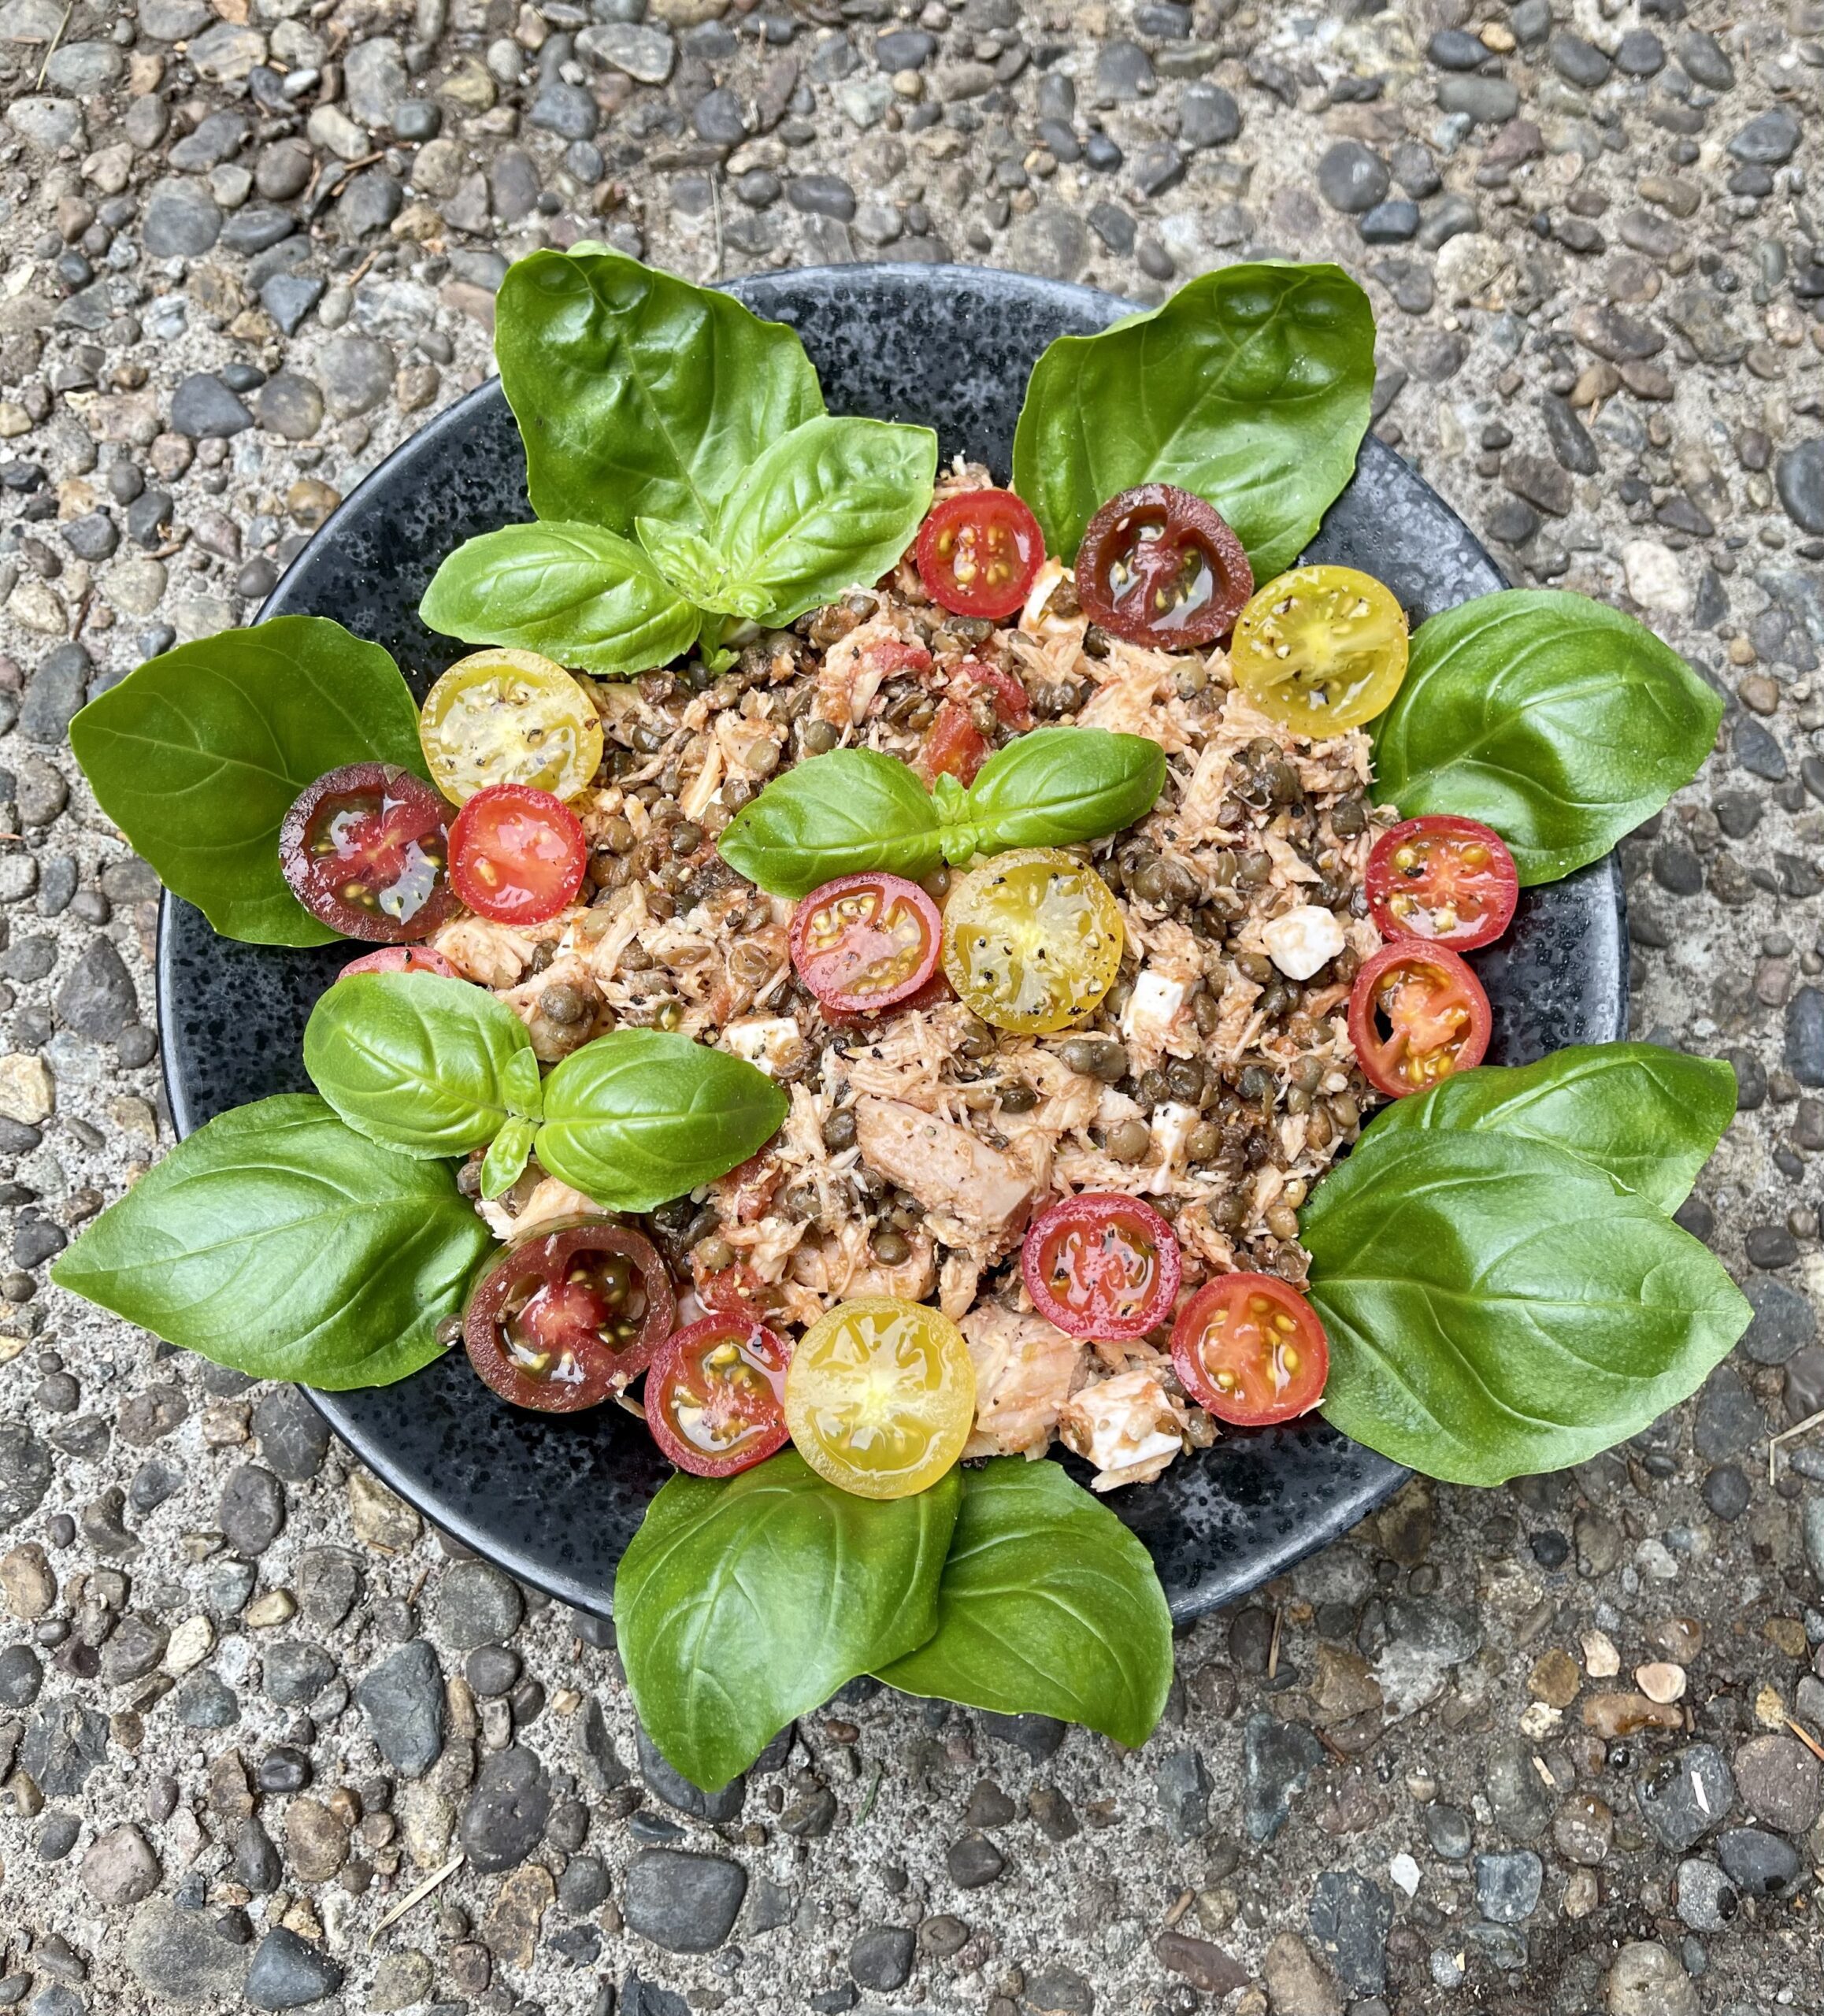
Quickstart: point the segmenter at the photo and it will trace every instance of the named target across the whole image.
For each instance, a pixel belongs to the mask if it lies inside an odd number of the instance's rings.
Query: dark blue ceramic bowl
[[[529,1583],[589,1610],[609,1611],[615,1564],[669,1469],[637,1422],[617,1408],[567,1418],[511,1410],[480,1384],[461,1352],[393,1387],[312,1397],[370,1469],[440,1527]],[[831,410],[928,424],[937,431],[944,461],[961,450],[1007,476],[1014,424],[1031,365],[1053,337],[1099,330],[1133,305],[1088,289],[977,269],[879,265],[817,269],[744,279],[730,290],[758,312],[797,328],[817,367]],[[465,647],[426,630],[416,615],[420,597],[441,559],[469,536],[528,517],[521,442],[496,380],[436,418],[357,489],[291,567],[262,613],[327,614],[389,648],[420,695]],[[1281,1429],[1233,1435],[1108,1501],[1151,1549],[1176,1617],[1190,1618],[1236,1598],[1345,1531],[1396,1488],[1406,1473],[1314,1419]],[[347,958],[348,947],[289,951],[218,939],[196,910],[168,895],[162,912],[157,991],[170,1107],[181,1136],[225,1109],[280,1091],[307,1089],[300,1040],[313,1002]],[[1612,858],[1560,883],[1525,892],[1507,940],[1475,958],[1495,1010],[1491,1062],[1522,1063],[1564,1045],[1615,1039],[1626,1030],[1626,960],[1621,882]],[[1506,584],[1488,555],[1440,498],[1372,436],[1307,557],[1364,569],[1392,587],[1413,621]]]

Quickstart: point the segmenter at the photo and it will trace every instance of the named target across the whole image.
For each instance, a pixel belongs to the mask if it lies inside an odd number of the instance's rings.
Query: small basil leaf
[[[276,840],[284,817],[298,795],[326,772],[353,762],[380,760],[424,775],[416,703],[390,654],[323,617],[292,616],[182,646],[146,663],[80,710],[70,724],[70,743],[101,807],[172,892],[197,906],[220,935],[248,942],[310,947],[336,938],[298,904],[280,870]]]
[[[1075,556],[1089,517],[1116,494],[1145,482],[1166,481],[1206,498],[1236,531],[1262,582],[1291,566],[1351,477],[1370,421],[1374,371],[1374,314],[1363,291],[1336,265],[1267,263],[1234,265],[1189,282],[1159,309],[1129,318],[1093,336],[1065,336],[1051,343],[1033,369],[1018,424],[1014,448],[1014,487],[1038,517],[1048,550],[1068,561]]]
[[[1133,1748],[1145,1742],[1162,1714],[1173,1673],[1170,1614],[1147,1551],[1109,1509],[1070,1480],[1058,1464],[1011,1456],[964,1473],[962,1506],[938,1592],[937,1630],[923,1644],[876,1674],[892,1687],[1003,1714],[1042,1714],[1095,1729]]]
[[[866,749],[838,749],[796,764],[739,811],[717,843],[721,856],[743,876],[769,893],[798,899],[836,876],[871,869],[888,870],[918,880],[943,861],[937,814],[928,793],[904,762]]]
[[[1362,1140],[1418,1129],[1440,1129],[1514,1135],[1545,1142],[1595,1164],[1668,1214],[1681,1205],[1737,1110],[1734,1071],[1722,1061],[1692,1057],[1650,1043],[1614,1043],[1563,1049],[1529,1066],[1482,1067],[1453,1075],[1422,1095],[1396,1100],[1374,1117]]]
[[[53,1267],[57,1283],[178,1346],[260,1379],[295,1380],[329,1391],[392,1383],[441,1356],[436,1328],[461,1308],[471,1272],[493,1243],[487,1228],[457,1190],[450,1168],[382,1147],[344,1125],[322,1099],[288,1094],[228,1111],[188,1137],[97,1219]]]
[[[980,829],[972,823],[964,822],[944,825],[940,836],[944,862],[952,866],[966,866],[985,850],[985,843]]]
[[[487,1149],[481,1169],[481,1195],[487,1199],[494,1200],[513,1186],[525,1169],[536,1132],[535,1122],[520,1117],[509,1120]]]
[[[1312,1257],[1308,1294],[1327,1331],[1331,1365],[1322,1410],[1336,1429],[1393,1460],[1446,1481],[1495,1486],[1514,1476],[1566,1469],[1637,1432],[1696,1389],[1744,1329],[1752,1311],[1713,1255],[1640,1197],[1589,1162],[1522,1136],[1410,1128],[1364,1140],[1320,1183],[1301,1217],[1300,1237]]]
[[[604,676],[626,676],[665,664],[689,649],[697,633],[699,615],[636,544],[599,527],[580,522],[543,522],[506,527],[469,539],[443,560],[420,604],[420,615],[431,628],[469,642],[534,649],[569,666]]]
[[[725,1481],[673,1476],[655,1496],[617,1568],[613,1598],[618,1650],[640,1721],[670,1765],[704,1791],[717,1789],[750,1764],[777,1731],[824,1702],[850,1679],[888,1663],[929,1636],[936,1621],[937,1587],[958,1514],[961,1487],[955,1469],[921,1493],[895,1500],[872,1500],[840,1491],[819,1479],[790,1449]]]
[[[965,788],[955,776],[948,772],[940,772],[934,779],[931,789],[932,800],[940,822],[946,826],[961,823],[965,818],[967,800]]]
[[[758,318],[727,294],[695,287],[614,251],[594,249],[586,253],[536,252],[510,266],[496,296],[495,348],[502,384],[525,445],[530,501],[540,519],[594,522],[628,536],[641,516],[708,532],[721,500],[777,437],[825,410],[815,372],[795,332]]]
[[[340,979],[318,999],[306,1025],[302,1047],[306,1068],[319,1092],[350,1126],[387,1145],[425,1158],[465,1155],[491,1140],[509,1117],[505,1075],[515,1058],[523,1054],[537,1068],[525,1028],[509,1008],[484,990],[465,981],[423,974],[369,973]]]
[[[1063,847],[1114,833],[1137,821],[1151,810],[1165,784],[1166,761],[1159,745],[1145,738],[1093,728],[1052,726],[1022,735],[995,753],[984,765],[966,795],[967,816],[979,831],[981,850],[993,853],[1022,847]]]
[[[636,522],[636,532],[643,547],[668,581],[701,611],[714,615],[755,618],[765,613],[768,598],[759,590],[742,586],[735,577],[728,559],[710,539],[689,528],[642,518]]]
[[[543,1082],[542,1124],[535,1150],[545,1171],[611,1210],[647,1210],[723,1175],[762,1147],[782,1123],[790,1105],[787,1096],[766,1074],[743,1060],[676,1033],[624,1028],[595,1040],[560,1062]]]
[[[936,466],[937,439],[931,430],[854,417],[821,417],[806,421],[770,447],[721,505],[717,543],[739,590],[763,598],[762,608],[737,608],[728,601],[707,603],[781,626],[856,585],[869,586],[893,566],[913,539],[930,506]]]
[[[1671,649],[1631,617],[1581,595],[1554,591],[1506,591],[1478,598],[1429,618],[1414,634],[1406,680],[1376,729],[1376,800],[1397,806],[1403,817],[1448,812],[1474,817],[1496,828],[1509,846],[1524,886],[1554,880],[1600,857],[1696,775],[1712,747],[1724,702]]]
[[[524,1050],[517,1050],[508,1058],[501,1073],[501,1088],[509,1112],[516,1116],[536,1120],[542,1116],[543,1084],[537,1058],[528,1043]]]

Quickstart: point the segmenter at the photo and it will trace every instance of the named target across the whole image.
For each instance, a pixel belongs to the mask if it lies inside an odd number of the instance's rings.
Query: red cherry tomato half
[[[1196,1292],[1180,1314],[1173,1327],[1171,1347],[1173,1365],[1184,1390],[1220,1420],[1239,1426],[1261,1426],[1293,1419],[1318,1404],[1328,1376],[1328,1346],[1321,1321],[1303,1295],[1275,1277],[1250,1272],[1220,1276]]]
[[[343,766],[319,778],[295,799],[280,827],[279,851],[282,873],[298,901],[320,921],[347,937],[393,944],[423,937],[454,915],[458,902],[448,884],[449,806],[428,784],[394,765],[373,762]]]
[[[620,1224],[585,1218],[549,1228],[511,1246],[472,1290],[464,1318],[464,1339],[473,1369],[489,1387],[512,1404],[544,1411],[570,1412],[598,1405],[646,1370],[654,1347],[671,1332],[677,1310],[671,1281],[657,1250],[644,1236]]]
[[[1457,954],[1443,947],[1407,938],[1392,941],[1362,965],[1353,986],[1348,1016],[1348,1033],[1362,1069],[1376,1089],[1392,1098],[1424,1091],[1451,1074],[1479,1065],[1488,1047],[1492,1021],[1488,998],[1474,973]]]
[[[1366,895],[1375,924],[1385,937],[1421,939],[1461,952],[1486,945],[1501,936],[1512,919],[1518,902],[1518,873],[1509,849],[1495,831],[1473,820],[1452,815],[1429,815],[1403,821],[1382,835],[1372,849],[1366,873]]]
[[[745,1469],[779,1451],[788,1437],[782,1400],[791,1347],[778,1334],[751,1319],[717,1314],[673,1334],[658,1346],[646,1380],[643,1402],[648,1426],[662,1452],[681,1469],[705,1478],[725,1477]]]
[[[1086,528],[1077,558],[1076,579],[1079,601],[1092,621],[1114,636],[1154,647],[1181,651],[1208,645],[1229,632],[1254,592],[1252,570],[1240,539],[1213,507],[1200,497],[1169,484],[1154,482],[1120,494],[1097,511]]]
[[[505,924],[525,925],[543,921],[558,914],[575,899],[588,861],[587,840],[577,817],[555,795],[533,787],[509,784],[487,787],[469,799],[458,814],[451,832],[451,877],[457,895],[469,908],[484,917]]]
[[[791,956],[799,977],[825,1008],[840,1016],[876,1013],[909,1000],[932,977],[942,950],[942,921],[935,902],[917,884],[888,873],[868,873],[840,877],[811,892],[795,908],[791,932]]]
[[[1045,558],[1043,536],[1033,514],[1023,501],[1008,490],[986,489],[956,493],[936,503],[923,523],[916,546],[916,565],[925,592],[952,613],[999,621],[1019,611]]]
[[[354,959],[339,970],[338,979],[369,972],[424,973],[454,979],[462,977],[442,954],[428,945],[389,946]]]
[[[970,785],[992,752],[989,744],[977,727],[967,705],[949,697],[943,701],[925,733],[911,767],[929,789],[940,774],[951,774],[966,788]]]
[[[1055,1203],[1041,1213],[1026,1234],[1021,1252],[1022,1276],[1038,1314],[1071,1335],[1113,1340],[1140,1338],[1166,1319],[1171,1311],[1181,1279],[1181,1253],[1170,1225],[1156,1210],[1136,1198],[1112,1193],[1085,1193]]]

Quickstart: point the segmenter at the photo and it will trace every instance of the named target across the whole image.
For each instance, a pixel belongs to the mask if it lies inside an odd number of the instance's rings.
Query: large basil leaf
[[[1117,832],[1150,812],[1164,786],[1167,765],[1160,746],[1147,738],[1092,728],[1056,726],[1036,729],[1012,741],[988,760],[964,797],[962,817],[973,828],[974,850],[990,854],[1020,847],[1064,847]],[[946,847],[951,860],[968,858]]]
[[[914,537],[930,506],[936,463],[937,439],[932,430],[854,417],[810,420],[770,447],[721,504],[717,542],[734,585],[766,598],[759,620],[781,626],[855,585],[869,586],[894,565]],[[728,613],[752,616],[753,610],[729,606]]]
[[[1014,448],[1014,487],[1036,512],[1050,551],[1068,561],[1075,554],[1090,517],[1117,493],[1149,481],[1166,481],[1207,498],[1236,530],[1261,581],[1290,567],[1350,478],[1370,416],[1375,322],[1363,291],[1334,265],[1234,265],[1191,281],[1162,306],[1095,335],[1056,339],[1033,367],[1018,425]]]
[[[487,1228],[457,1191],[450,1169],[380,1147],[343,1125],[324,1101],[309,1095],[284,1095],[229,1111],[189,1136],[91,1225],[52,1269],[57,1283],[180,1347],[258,1378],[295,1380],[331,1391],[395,1382],[440,1356],[437,1326],[461,1308],[471,1271],[493,1243]]]
[[[1318,1187],[1302,1216],[1300,1236],[1312,1257],[1308,1294],[1329,1334],[1331,1369],[1322,1410],[1336,1429],[1397,1462],[1448,1481],[1493,1486],[1515,1475],[1564,1469],[1629,1437],[1692,1392],[1744,1330],[1752,1311],[1713,1255],[1648,1203],[1589,1162],[1522,1136],[1414,1128],[1366,1139]]]
[[[736,871],[769,893],[799,899],[839,875],[882,869],[918,880],[943,864],[939,816],[931,799],[906,763],[866,749],[838,749],[798,763],[737,813],[717,842],[719,853]]]
[[[510,268],[496,298],[495,349],[504,389],[525,440],[530,501],[541,519],[592,521],[629,536],[640,516],[710,532],[721,501],[778,437],[825,410],[815,372],[794,331],[759,319],[728,295],[698,287],[603,247],[582,253],[536,252]]]
[[[936,1623],[937,1585],[958,1514],[961,1488],[955,1469],[922,1493],[895,1500],[869,1500],[825,1484],[790,1449],[725,1481],[675,1476],[656,1495],[618,1566],[613,1597],[618,1649],[640,1719],[671,1766],[704,1790],[716,1790],[748,1766],[779,1729],[821,1703],[850,1679],[888,1664],[929,1636]]]
[[[1667,1214],[1681,1205],[1736,1112],[1735,1074],[1729,1065],[1642,1043],[1614,1043],[1563,1049],[1529,1066],[1483,1067],[1452,1075],[1423,1095],[1395,1100],[1371,1121],[1364,1141],[1420,1128],[1518,1136],[1544,1142],[1594,1163]]]
[[[184,645],[146,663],[78,712],[70,725],[70,743],[102,808],[170,890],[200,908],[221,936],[250,942],[309,947],[336,938],[297,902],[280,871],[276,839],[285,813],[303,789],[326,772],[350,763],[379,759],[424,775],[416,703],[389,653],[325,618],[294,615]]]
[[[422,974],[369,973],[339,980],[317,999],[302,1040],[305,1066],[317,1090],[347,1125],[384,1145],[428,1158],[462,1156],[488,1144],[506,1124],[513,1107],[507,1076],[513,1058],[532,1056],[529,1035],[517,1015],[485,990],[465,981]]]
[[[698,612],[666,580],[639,546],[599,527],[580,521],[548,521],[508,526],[468,540],[444,559],[421,603],[419,613],[429,628],[469,642],[534,649],[566,665],[604,676],[625,676],[664,665],[690,648],[698,632]]]
[[[725,1173],[762,1147],[782,1123],[789,1108],[788,1096],[766,1074],[746,1061],[677,1033],[625,1028],[595,1039],[559,1063],[543,1082],[543,1124],[534,1150],[546,1171],[610,1210],[647,1210]]]
[[[1600,857],[1696,775],[1713,743],[1724,702],[1671,649],[1635,620],[1582,595],[1555,591],[1501,591],[1433,616],[1414,633],[1406,680],[1376,730],[1376,799],[1396,806],[1403,817],[1445,812],[1475,817],[1499,831],[1514,855],[1522,885],[1552,881]]]
[[[962,1503],[938,1593],[937,1630],[923,1644],[876,1673],[890,1686],[997,1712],[1042,1714],[1092,1727],[1133,1748],[1144,1742],[1162,1714],[1173,1672],[1170,1614],[1147,1551],[1109,1509],[1071,1480],[1058,1463],[1010,1456],[964,1473]]]

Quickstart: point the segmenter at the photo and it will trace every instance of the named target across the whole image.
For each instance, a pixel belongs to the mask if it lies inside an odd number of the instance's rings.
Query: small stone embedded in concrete
[[[256,1950],[243,1988],[243,1999],[254,2008],[270,2011],[289,2010],[321,2000],[339,1988],[343,1977],[343,1967],[328,1954],[281,1925],[268,1932]]]
[[[628,1866],[623,1884],[623,1911],[629,1929],[670,1952],[706,1953],[721,1945],[734,1924],[747,1887],[747,1873],[740,1864],[722,1857],[652,1847],[637,1853]]]
[[[541,1760],[533,1753],[517,1745],[487,1755],[462,1810],[460,1823],[461,1840],[471,1866],[483,1871],[502,1871],[523,1862],[539,1844],[551,1807],[550,1780]]]
[[[107,1910],[136,1903],[152,1894],[162,1873],[158,1857],[137,1825],[126,1824],[113,1827],[99,1835],[85,1854],[80,1870],[83,1886],[94,1902]]]
[[[369,1670],[357,1684],[354,1693],[377,1747],[387,1762],[407,1777],[421,1777],[434,1765],[443,1747],[445,1697],[443,1678],[435,1651],[422,1639],[411,1640]]]

